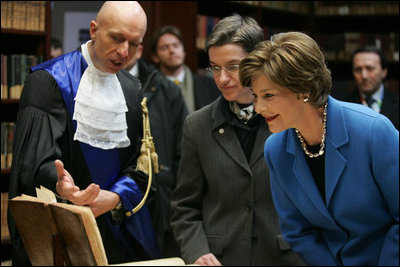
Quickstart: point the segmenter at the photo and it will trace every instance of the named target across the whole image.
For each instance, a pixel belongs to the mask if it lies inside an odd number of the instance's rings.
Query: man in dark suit
[[[155,193],[154,198],[150,197],[147,202],[150,212],[156,235],[161,251],[161,257],[175,257],[180,256],[180,252],[174,238],[169,224],[170,196],[175,186],[178,166],[180,155],[180,145],[184,120],[188,113],[184,98],[179,87],[169,80],[152,65],[142,59],[143,45],[139,45],[135,55],[129,63],[124,67],[128,72],[139,79],[142,85],[143,96],[147,98],[147,105],[149,112],[150,127],[158,157],[159,173],[153,173],[153,181],[152,185],[155,189]]]
[[[361,47],[352,53],[353,74],[357,87],[341,100],[350,102],[361,103],[388,117],[397,129],[399,129],[399,95],[392,92],[382,83],[387,74],[387,63],[384,55],[378,48],[371,46],[364,47]]]
[[[196,75],[184,64],[185,57],[185,53],[182,36],[179,29],[175,26],[167,25],[156,30],[152,37],[151,48],[153,61],[159,65],[159,69],[166,77],[180,86],[188,108],[190,113],[214,101],[219,95],[221,95],[214,81],[211,77]]]

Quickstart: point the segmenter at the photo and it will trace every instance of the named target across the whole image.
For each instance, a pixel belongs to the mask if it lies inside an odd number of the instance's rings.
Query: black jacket
[[[149,112],[150,126],[158,157],[160,172],[153,176],[153,184],[156,190],[155,200],[149,200],[153,203],[148,203],[150,208],[157,238],[164,257],[179,256],[179,250],[175,243],[169,224],[170,198],[173,189],[175,188],[178,164],[180,159],[180,146],[182,131],[184,120],[188,114],[188,110],[179,87],[169,80],[163,75],[153,66],[141,59],[138,61],[139,67],[139,75],[138,77],[142,84],[143,94],[147,99],[147,105]]]
[[[399,128],[399,95],[392,92],[386,87],[384,87],[384,95],[380,113],[384,115],[389,118],[398,131]],[[361,105],[361,100],[360,95],[357,89],[357,87],[341,100],[349,102],[360,103]]]
[[[194,96],[195,102],[195,110],[197,110],[209,104],[219,97],[221,94],[213,78],[210,77],[193,74],[192,73],[193,81]]]

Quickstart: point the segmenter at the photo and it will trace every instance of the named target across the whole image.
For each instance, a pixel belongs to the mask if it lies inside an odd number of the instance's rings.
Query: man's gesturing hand
[[[88,205],[98,196],[100,192],[100,188],[98,185],[94,184],[89,185],[85,190],[81,190],[76,186],[72,177],[66,169],[65,171],[62,161],[58,160],[55,160],[55,164],[57,171],[57,176],[58,180],[56,186],[56,190],[60,197],[64,198],[77,205]]]

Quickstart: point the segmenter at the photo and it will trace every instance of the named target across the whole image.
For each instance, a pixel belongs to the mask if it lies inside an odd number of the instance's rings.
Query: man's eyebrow
[[[241,60],[238,59],[234,59],[229,61],[228,60],[227,65],[234,64],[236,63],[237,65]],[[212,61],[209,61],[210,64],[213,64],[218,65]]]

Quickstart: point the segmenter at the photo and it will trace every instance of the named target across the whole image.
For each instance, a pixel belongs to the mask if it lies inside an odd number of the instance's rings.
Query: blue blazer
[[[264,151],[266,161],[270,169],[270,176],[272,195],[279,217],[282,234],[293,250],[299,253],[309,265],[399,265],[399,133],[387,118],[362,105],[338,101],[329,96],[328,102],[325,165],[325,183],[326,201],[323,200],[315,183],[294,129],[290,129],[271,135],[266,141]]]

